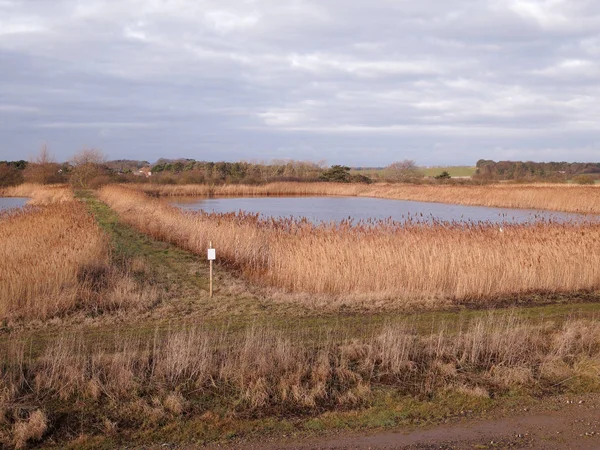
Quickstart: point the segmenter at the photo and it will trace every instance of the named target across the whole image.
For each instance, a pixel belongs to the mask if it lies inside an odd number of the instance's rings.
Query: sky
[[[0,0],[0,160],[31,159],[45,143],[58,161],[65,161],[82,148],[99,148],[111,159],[190,158],[215,161],[291,159],[357,166],[382,166],[409,158],[421,165],[474,165],[478,159],[550,161],[600,161],[600,0],[75,0]]]

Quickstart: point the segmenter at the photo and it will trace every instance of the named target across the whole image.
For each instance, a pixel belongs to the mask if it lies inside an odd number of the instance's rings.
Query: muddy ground
[[[355,432],[300,439],[296,438],[224,444],[215,444],[207,447],[189,446],[178,446],[167,443],[158,444],[154,449],[165,448],[190,450],[204,448],[208,450],[224,449],[239,450],[277,449],[290,450],[298,449],[303,450],[315,449],[332,450],[416,450],[529,449],[557,450],[600,449],[600,394],[591,394],[583,396],[559,397],[548,399],[531,409],[527,408],[505,412],[493,418],[479,419],[465,419],[425,428],[362,433]]]

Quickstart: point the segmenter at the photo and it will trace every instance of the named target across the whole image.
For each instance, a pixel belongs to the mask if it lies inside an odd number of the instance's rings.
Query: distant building
[[[138,176],[144,176],[147,178],[151,176],[152,174],[151,167],[143,167],[138,170],[132,173],[135,175]]]

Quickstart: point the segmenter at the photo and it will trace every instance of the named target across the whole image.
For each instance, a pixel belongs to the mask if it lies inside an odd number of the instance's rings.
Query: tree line
[[[482,159],[476,162],[477,171],[474,177],[479,179],[496,180],[547,180],[560,182],[561,181],[573,180],[577,181],[594,180],[600,178],[600,163],[560,162],[549,162],[495,161]]]
[[[386,167],[360,170],[343,165],[334,165],[327,167],[324,161],[317,162],[288,160],[225,162],[198,161],[193,159],[160,159],[154,164],[141,160],[108,160],[100,150],[87,148],[79,151],[67,162],[58,164],[44,145],[36,157],[28,161],[0,161],[0,188],[25,182],[31,182],[44,184],[69,182],[77,187],[92,188],[114,182],[148,182],[160,184],[258,184],[280,181],[294,181],[313,182],[317,181],[370,183],[379,181],[386,182],[425,183],[469,182],[464,180],[453,180],[448,172],[444,171],[433,177],[427,177],[413,160],[396,161]],[[498,181],[542,181],[565,182],[569,180],[583,184],[592,184],[600,178],[600,163],[495,161],[482,159],[477,162],[472,182],[479,183]]]

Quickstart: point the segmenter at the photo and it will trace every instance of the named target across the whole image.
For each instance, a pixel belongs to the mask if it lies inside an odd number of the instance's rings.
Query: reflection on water
[[[25,203],[30,199],[26,198],[17,198],[5,197],[7,198],[0,197],[0,211],[13,208],[21,207],[25,205]]]
[[[211,198],[183,197],[168,200],[172,204],[186,210],[203,210],[207,212],[234,212],[243,211],[251,213],[260,213],[262,217],[305,217],[315,223],[339,221],[351,218],[355,222],[372,219],[391,219],[398,222],[414,221],[429,222],[433,220],[441,221],[482,222],[503,223],[501,222],[524,223],[545,220],[550,220],[562,222],[572,220],[578,221],[591,219],[590,217],[577,214],[519,209],[495,208],[449,204],[357,197],[262,197],[240,198]]]

